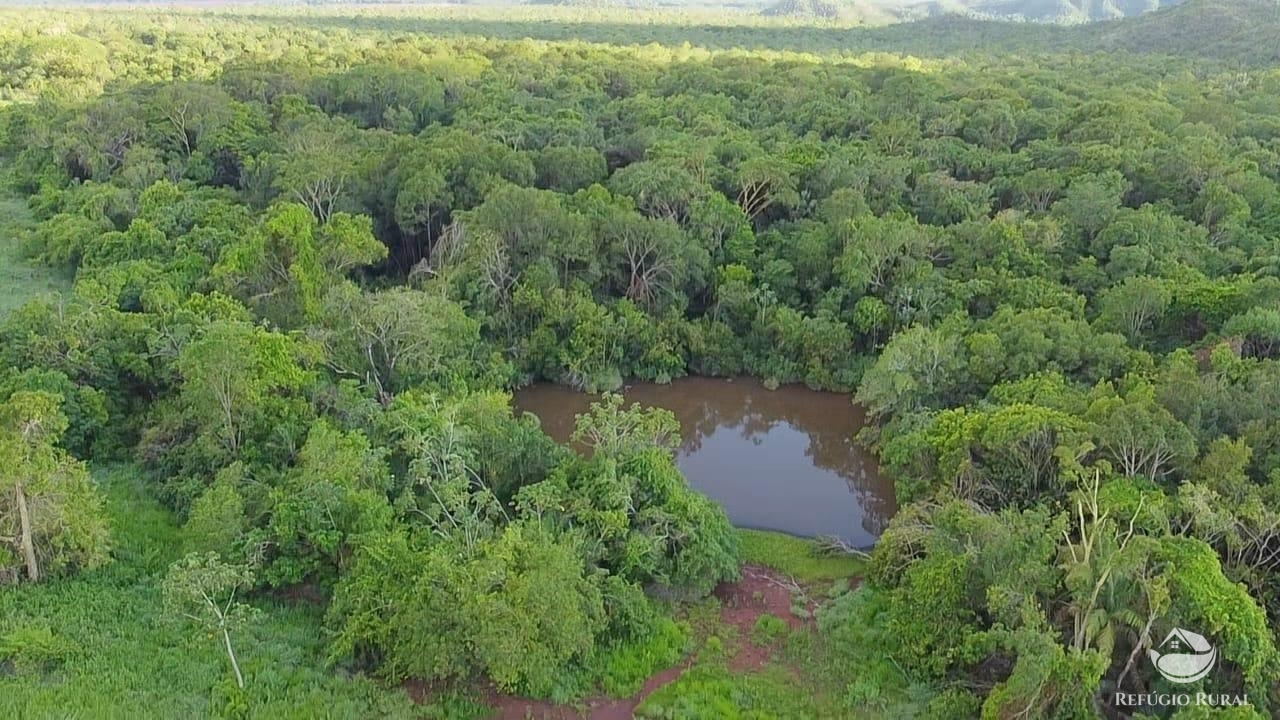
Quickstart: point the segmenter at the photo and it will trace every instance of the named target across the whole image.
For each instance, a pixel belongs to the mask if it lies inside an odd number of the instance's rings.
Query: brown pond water
[[[802,537],[834,535],[859,548],[874,544],[897,508],[892,482],[881,474],[875,457],[856,444],[853,438],[866,419],[848,395],[812,391],[802,386],[787,386],[771,391],[749,379],[684,378],[667,385],[635,384],[624,389],[626,402],[671,410],[680,422],[682,442],[676,461],[692,486],[720,503],[736,526],[779,531]],[[576,415],[586,411],[596,397],[556,385],[536,384],[515,393],[515,406],[538,416],[546,433],[564,443],[572,433]]]

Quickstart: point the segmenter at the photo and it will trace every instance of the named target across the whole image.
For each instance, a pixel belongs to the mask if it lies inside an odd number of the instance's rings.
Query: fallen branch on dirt
[[[786,590],[794,596],[806,596],[805,590],[796,579],[790,576],[783,576],[770,573],[758,573],[754,572],[750,569],[746,569],[745,572],[749,576],[763,580]]]
[[[823,556],[846,555],[866,559],[870,559],[870,553],[852,546],[838,536],[819,536],[815,541],[816,553]]]

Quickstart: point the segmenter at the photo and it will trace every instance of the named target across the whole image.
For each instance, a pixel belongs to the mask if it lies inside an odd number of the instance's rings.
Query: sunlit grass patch
[[[775,532],[745,529],[738,529],[740,553],[744,563],[761,565],[806,582],[832,580],[859,575],[863,572],[863,561],[856,557],[843,555],[825,556],[819,554],[814,541]]]
[[[36,264],[25,257],[22,250],[23,236],[34,223],[24,200],[0,196],[0,320],[32,298],[52,292],[70,289],[70,278],[63,272]]]
[[[719,664],[702,664],[691,669],[674,682],[660,689],[646,699],[637,709],[636,717],[689,720],[730,720],[734,718],[817,718],[833,716],[810,691],[797,681],[793,673],[781,666],[770,666],[759,672],[738,674]]]

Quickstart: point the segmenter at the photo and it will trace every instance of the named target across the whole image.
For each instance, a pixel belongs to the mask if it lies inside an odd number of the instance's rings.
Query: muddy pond
[[[804,537],[834,535],[859,548],[873,545],[896,510],[893,485],[880,471],[875,458],[853,440],[866,419],[848,395],[812,391],[802,386],[787,386],[771,391],[750,379],[683,378],[667,385],[635,384],[623,391],[627,402],[671,410],[680,422],[682,443],[676,461],[692,486],[722,504],[735,526],[773,530]],[[564,443],[572,433],[576,415],[586,411],[596,397],[555,385],[538,384],[517,391],[514,405],[538,416],[546,433]]]

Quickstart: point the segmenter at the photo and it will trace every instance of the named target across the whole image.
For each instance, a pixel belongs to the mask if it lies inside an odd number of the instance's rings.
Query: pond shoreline
[[[666,408],[681,422],[681,440],[676,461],[692,487],[720,503],[736,527],[772,531],[803,538],[834,536],[854,548],[871,547],[897,508],[892,482],[881,473],[876,457],[853,439],[867,418],[849,394],[813,390],[801,385],[784,385],[773,390],[757,379],[746,377],[722,378],[689,377],[662,384],[636,382],[625,386],[621,392],[627,404]],[[584,393],[562,385],[535,383],[514,392],[514,408],[537,415],[544,431],[558,442],[568,442],[578,414],[586,412],[599,395]]]

